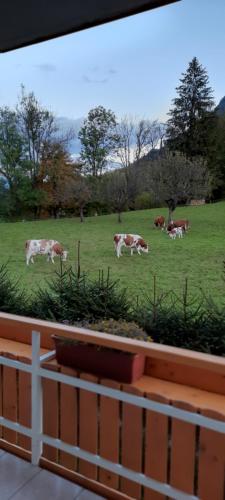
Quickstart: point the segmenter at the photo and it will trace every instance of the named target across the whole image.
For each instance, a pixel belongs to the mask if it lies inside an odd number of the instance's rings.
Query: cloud
[[[102,69],[98,66],[94,66],[89,69],[88,74],[84,74],[83,77],[83,81],[88,84],[104,84],[108,82],[111,77],[117,73],[117,72],[118,71],[113,68],[109,68],[104,70]]]
[[[88,84],[103,84],[107,83],[109,79],[107,77],[100,79],[95,79],[91,78],[87,75],[83,75],[83,81]]]
[[[117,73],[117,70],[113,69],[115,68],[110,68],[108,71],[108,73],[112,75]]]
[[[56,66],[50,63],[44,63],[40,64],[34,66],[42,71],[47,72],[52,72],[57,70]]]

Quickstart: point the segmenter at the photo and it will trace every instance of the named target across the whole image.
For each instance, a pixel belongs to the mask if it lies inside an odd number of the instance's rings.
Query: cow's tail
[[[25,250],[27,251],[29,247],[30,241],[31,240],[27,240],[25,243]]]

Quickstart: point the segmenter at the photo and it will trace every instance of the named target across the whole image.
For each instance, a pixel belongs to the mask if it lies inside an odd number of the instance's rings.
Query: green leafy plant
[[[133,321],[131,322],[123,320],[118,320],[111,319],[107,320],[101,320],[95,323],[90,324],[88,327],[93,330],[110,334],[143,341],[150,341],[152,340],[143,329],[137,324]]]

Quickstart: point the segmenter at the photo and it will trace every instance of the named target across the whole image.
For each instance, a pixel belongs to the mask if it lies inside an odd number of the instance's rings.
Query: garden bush
[[[28,298],[25,292],[19,286],[19,282],[12,279],[9,274],[7,269],[7,265],[2,265],[0,268],[0,311],[6,312],[8,313],[21,315],[25,315],[29,312],[28,303]]]
[[[106,278],[103,272],[99,272],[98,278],[94,280],[90,280],[85,274],[80,274],[71,268],[65,270],[61,269],[60,271],[55,273],[55,278],[48,282],[48,287],[43,289],[40,288],[34,297],[30,310],[30,314],[35,317],[51,320],[68,322],[70,324],[84,320],[91,322],[97,319],[103,319],[115,318],[113,319],[127,318],[129,314],[130,304],[127,297],[126,290],[121,290],[118,285],[118,281],[112,281],[108,272]]]
[[[152,340],[143,329],[137,324],[133,321],[117,320],[112,319],[106,320],[103,319],[95,323],[89,324],[88,327],[93,330],[101,332],[109,333],[109,334],[121,336],[127,338],[131,338],[136,340],[145,341],[150,341]]]
[[[161,294],[157,292],[155,277],[152,293],[134,306],[129,300],[125,289],[121,289],[119,282],[111,280],[109,272],[105,275],[101,270],[97,279],[91,279],[86,275],[76,271],[71,268],[64,269],[61,263],[61,269],[55,273],[54,278],[47,282],[47,287],[38,289],[29,297],[10,276],[7,270],[7,266],[0,266],[0,310],[9,313],[29,316],[42,319],[89,327],[101,331],[142,340],[152,340],[159,343],[193,350],[221,356],[225,356],[225,307],[217,307],[212,298],[202,295],[202,299],[189,297],[188,288],[188,280],[185,280],[184,289],[180,297],[173,293]]]

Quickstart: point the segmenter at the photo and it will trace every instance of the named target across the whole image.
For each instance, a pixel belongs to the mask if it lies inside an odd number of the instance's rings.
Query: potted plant
[[[56,350],[56,358],[58,363],[64,365],[72,367],[81,371],[91,373],[101,378],[107,378],[126,383],[132,383],[139,379],[144,374],[145,360],[145,355],[132,353],[119,350],[120,349],[109,348],[62,337],[53,334]],[[144,331],[139,326],[132,322],[110,320],[106,320],[93,324],[87,326],[94,330],[122,336],[134,338],[140,340],[151,340]]]

